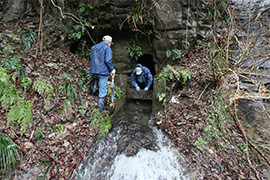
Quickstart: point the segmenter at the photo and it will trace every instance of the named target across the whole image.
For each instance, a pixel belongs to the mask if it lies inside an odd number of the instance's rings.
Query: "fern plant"
[[[30,49],[32,46],[32,45],[36,43],[36,33],[28,29],[23,27],[23,29],[22,27],[23,33],[21,35],[21,40],[23,44],[26,49]]]
[[[83,117],[84,115],[85,117],[87,107],[89,107],[89,102],[87,100],[83,100],[81,103],[81,105],[79,107],[79,111]]]
[[[18,160],[22,159],[21,158],[18,148],[15,144],[6,137],[0,134],[0,171],[2,175],[8,172],[16,169],[17,161]]]
[[[88,71],[90,70],[86,68],[84,69],[82,69],[79,74],[79,81],[78,83],[81,89],[85,92],[89,91],[91,86],[93,86],[94,79],[92,74]]]
[[[141,46],[137,45],[135,41],[134,40],[130,40],[130,46],[126,49],[126,53],[132,58],[138,59],[137,58],[143,55]]]
[[[63,83],[61,91],[62,92],[66,94],[71,102],[74,103],[74,99],[78,98],[77,97],[77,90],[76,86],[74,82],[72,82],[72,78],[70,77],[71,76],[65,73],[61,78],[63,79]]]
[[[3,52],[8,52],[9,54],[13,54],[15,49],[17,48],[9,44],[8,45],[3,47]]]
[[[0,102],[2,107],[7,110],[8,109],[9,109],[12,104],[16,102],[19,96],[19,90],[15,89],[15,85],[10,83],[10,77],[7,73],[5,68],[1,67],[0,68]]]
[[[114,101],[115,99],[115,98],[120,99],[121,99],[121,98],[124,94],[124,92],[122,88],[118,86],[115,85],[114,88]],[[110,103],[112,101],[111,96],[112,98],[112,90],[113,89],[109,88],[107,90],[106,102]]]
[[[11,83],[9,79],[10,79],[9,75],[7,74],[5,68],[0,67],[0,102],[2,107],[9,112],[7,116],[8,120],[7,121],[7,126],[8,128],[11,123],[12,125],[16,123],[22,126],[23,131],[20,133],[23,134],[29,126],[33,119],[32,114],[32,108],[33,106],[31,102],[23,100],[19,95],[19,91],[20,90],[16,89],[15,85]]]
[[[1,104],[4,109],[9,109],[11,105],[15,103],[19,98],[19,90],[17,89],[15,89],[15,85],[10,83],[4,84],[5,83],[0,83],[1,85],[0,89],[1,89],[0,91],[2,91],[1,94],[0,100]]]
[[[198,138],[195,142],[195,144],[196,148],[202,150],[207,147],[208,142],[206,141],[208,140],[206,140],[201,136],[199,137]]]
[[[165,86],[165,92],[161,92],[157,93],[157,97],[159,100],[160,101],[166,102],[167,101],[166,96],[166,91],[168,91],[176,86],[177,82],[181,82],[186,83],[188,79],[191,79],[191,76],[189,71],[185,69],[182,70],[174,68],[173,66],[169,65],[167,65],[159,74],[157,78],[159,84],[164,84]],[[167,85],[170,84],[170,86]]]
[[[174,60],[179,60],[177,59],[181,60],[182,58],[182,54],[181,50],[177,49],[172,49],[174,50],[168,50],[166,51],[166,55],[169,59],[170,57]]]
[[[32,112],[33,104],[32,105],[31,101],[25,101],[21,99],[17,102],[17,103],[12,106],[11,107],[9,114],[8,112],[7,121],[7,127],[9,127],[10,123],[14,124],[15,123],[20,124],[23,130],[21,132],[21,136],[26,131],[29,126],[29,125],[33,120]]]
[[[107,134],[109,131],[111,127],[111,121],[109,116],[108,113],[106,113],[104,118],[104,114],[98,109],[99,108],[93,107],[91,111],[91,114],[90,119],[92,127],[97,130],[99,131],[99,136],[103,136]]]
[[[49,81],[43,76],[41,76],[34,82],[33,87],[34,91],[35,90],[45,98],[45,104],[48,104],[50,102],[50,98],[53,92],[53,87]]]
[[[73,82],[66,82],[63,86],[63,90],[67,95],[71,102],[75,101],[74,100],[74,98],[77,98],[76,86],[75,85]]]
[[[26,71],[25,73],[24,67],[20,62],[20,55],[9,55],[11,56],[6,56],[3,62],[2,63],[3,67],[10,73],[14,71],[15,71],[18,77],[22,77],[26,76]]]
[[[30,89],[30,87],[32,84],[32,80],[28,77],[24,77],[20,79],[20,83],[22,87],[23,87],[25,92],[29,89]]]

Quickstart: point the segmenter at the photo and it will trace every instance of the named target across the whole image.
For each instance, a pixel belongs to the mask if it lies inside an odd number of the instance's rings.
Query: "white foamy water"
[[[162,131],[155,126],[150,118],[151,106],[148,105],[141,102],[142,103],[128,103],[125,109],[121,111],[114,121],[114,127],[110,133],[95,144],[92,147],[78,169],[75,176],[74,180],[178,180],[189,179],[184,176],[184,159],[171,142]]]
[[[159,150],[155,152],[155,151],[145,149],[141,149],[135,156],[128,157],[124,154],[117,156],[107,176],[108,179],[113,180],[171,180],[175,180],[188,179],[183,175],[182,168],[179,164],[179,155],[171,146],[169,142],[164,144],[161,142],[167,141],[165,136],[160,132],[156,129],[154,129],[154,133],[159,136],[158,141],[161,143],[158,143]]]

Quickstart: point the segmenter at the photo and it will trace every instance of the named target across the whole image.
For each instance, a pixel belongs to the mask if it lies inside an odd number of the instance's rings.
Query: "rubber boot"
[[[98,101],[98,109],[99,107],[100,111],[104,111],[105,110],[104,105],[104,103],[105,99],[103,98],[99,98]]]
[[[97,90],[97,86],[98,82],[97,80],[94,80],[93,91],[95,94]]]

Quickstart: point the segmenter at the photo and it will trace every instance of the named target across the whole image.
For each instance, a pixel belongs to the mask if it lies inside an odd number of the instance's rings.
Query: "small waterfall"
[[[157,180],[161,179],[172,180],[177,180],[186,179],[183,174],[181,170],[182,168],[179,163],[177,151],[172,148],[171,144],[169,144],[168,139],[163,135],[161,131],[153,127],[153,132],[157,138],[158,144],[157,142],[156,148],[159,149],[155,151],[143,148],[139,150],[139,152],[134,156],[127,156],[123,154],[116,157],[114,162],[111,167],[107,175],[107,179],[116,180],[130,180],[134,179],[149,180]]]
[[[189,179],[184,176],[183,159],[181,155],[174,147],[170,141],[153,123],[150,117],[151,111],[151,104],[140,101],[132,101],[127,103],[127,105],[123,110],[122,109],[114,120],[113,127],[110,133],[100,140],[95,143],[89,151],[87,156],[81,164],[76,173],[75,179],[82,180],[82,179],[101,180],[178,180]]]

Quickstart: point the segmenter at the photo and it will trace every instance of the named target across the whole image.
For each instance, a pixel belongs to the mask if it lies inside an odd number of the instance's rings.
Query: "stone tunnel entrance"
[[[132,82],[128,82],[131,84],[129,85],[126,91],[126,95],[127,99],[131,99],[148,100],[152,100],[152,96],[153,96],[152,92],[154,85],[154,77],[156,73],[155,68],[155,63],[153,60],[153,56],[150,54],[143,54],[143,55],[139,57],[136,63],[136,64],[140,64],[143,66],[147,67],[150,71],[153,77],[153,82],[151,86],[149,91],[145,92],[142,89],[139,94],[135,89],[131,83]],[[131,76],[129,75],[128,75],[129,77]]]
[[[143,55],[139,57],[137,62],[142,65],[147,67],[151,72],[154,78],[155,74],[155,64],[153,60],[153,56],[150,54],[143,54]]]
[[[148,68],[150,71],[154,79],[155,73],[156,75],[155,70],[155,64],[153,60],[153,56],[150,54],[144,54],[138,58],[137,63],[142,65]],[[152,90],[154,85],[153,83],[152,86],[149,88]]]

